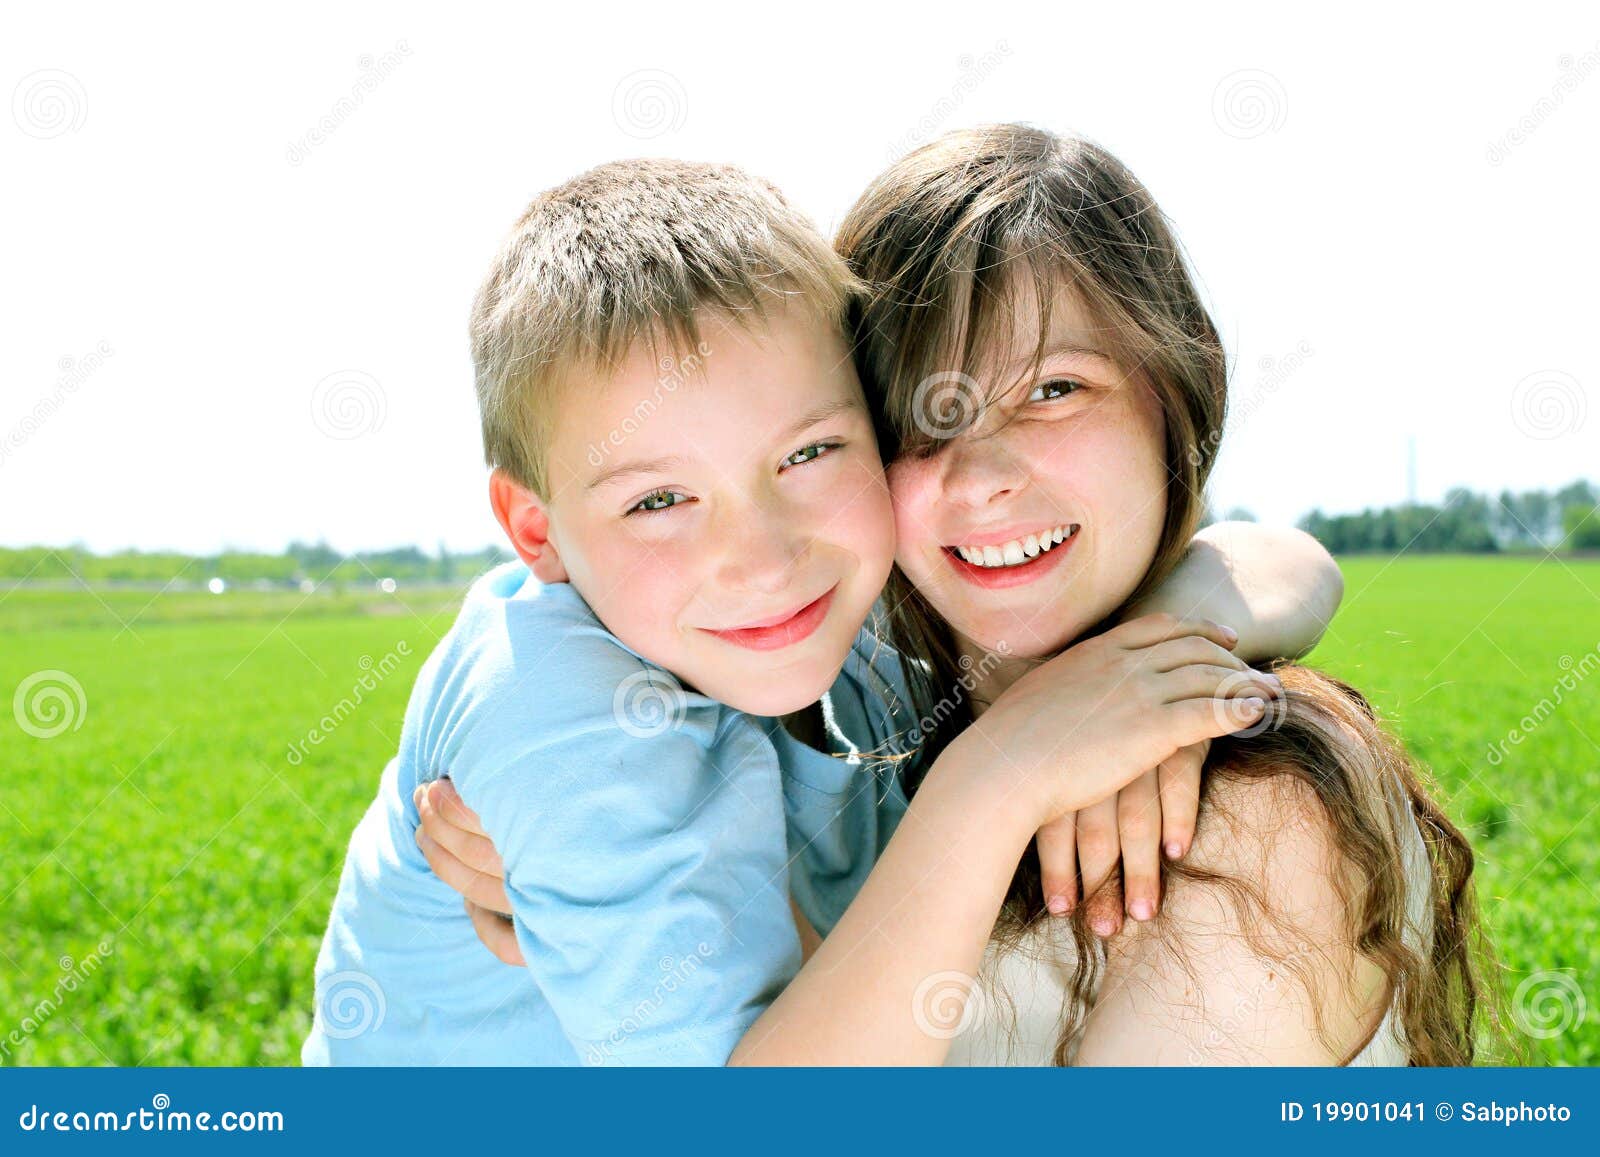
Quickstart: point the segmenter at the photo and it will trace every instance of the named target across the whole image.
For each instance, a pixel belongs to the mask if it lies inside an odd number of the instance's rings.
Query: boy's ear
[[[517,554],[541,583],[567,582],[568,577],[555,546],[549,539],[549,520],[547,507],[542,499],[500,469],[491,472],[489,491],[491,506],[496,517]]]

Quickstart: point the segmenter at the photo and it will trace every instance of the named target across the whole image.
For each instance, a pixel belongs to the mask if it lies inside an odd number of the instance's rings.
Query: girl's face
[[[1149,385],[1098,352],[1095,331],[1082,307],[1067,294],[1053,305],[1047,354],[1036,376],[1025,376],[1039,331],[1039,310],[1021,286],[1011,349],[1022,352],[1021,364],[995,368],[976,384],[978,396],[993,399],[972,422],[926,458],[903,457],[888,469],[897,533],[896,563],[969,649],[1004,652],[1021,659],[1053,656],[1125,602],[1146,574],[1159,544],[1168,502],[1163,413]]]

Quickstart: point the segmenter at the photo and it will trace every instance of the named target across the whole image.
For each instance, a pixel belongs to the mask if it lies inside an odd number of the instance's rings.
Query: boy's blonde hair
[[[859,288],[856,278],[809,221],[790,206],[774,186],[731,166],[645,158],[604,164],[539,195],[524,213],[501,248],[473,303],[470,334],[486,461],[542,496],[549,497],[546,455],[556,385],[570,382],[574,372],[605,375],[642,339],[656,352],[663,341],[681,350],[699,346],[697,316],[705,310],[742,322],[761,318],[771,302],[797,299],[828,324],[840,325]]]

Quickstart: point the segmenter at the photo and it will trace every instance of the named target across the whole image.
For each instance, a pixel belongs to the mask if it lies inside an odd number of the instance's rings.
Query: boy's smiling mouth
[[[779,649],[798,643],[813,634],[827,616],[834,595],[838,588],[836,583],[819,598],[786,612],[735,628],[725,629],[707,629],[709,633],[721,639],[752,650],[767,651]]]
[[[992,540],[985,543],[965,543],[943,547],[942,552],[959,575],[975,585],[991,588],[1009,587],[1032,582],[1054,568],[1068,552],[1081,528],[1078,523],[1061,523],[1019,535],[1012,531],[1005,531],[1013,537],[999,539],[992,535],[978,536]]]

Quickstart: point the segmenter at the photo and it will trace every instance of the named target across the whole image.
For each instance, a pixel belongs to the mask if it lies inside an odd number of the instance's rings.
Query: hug
[[[605,164],[537,197],[497,254],[472,309],[471,342],[493,510],[519,560],[482,576],[416,682],[397,752],[353,836],[320,957],[307,1064],[982,1064],[1456,1065],[1471,1063],[1485,999],[1470,847],[1358,689],[1294,662],[1321,637],[1343,592],[1333,559],[1300,531],[1205,521],[1205,486],[1226,424],[1228,360],[1171,227],[1138,179],[1093,143],[1015,124],[954,131],[898,160],[863,192],[830,245],[772,186],[729,166],[650,160]],[[383,1016],[352,1029],[341,1017],[341,987],[355,982],[383,993]]]

